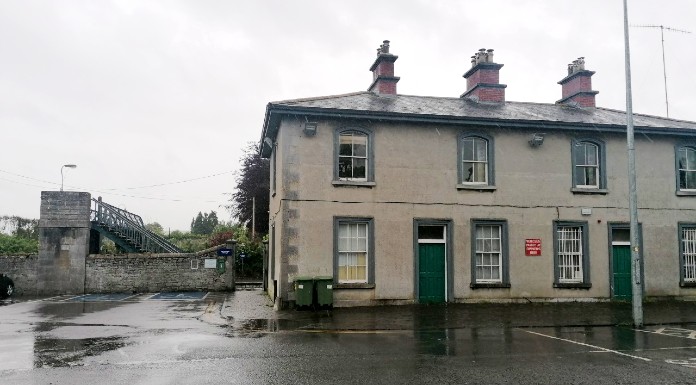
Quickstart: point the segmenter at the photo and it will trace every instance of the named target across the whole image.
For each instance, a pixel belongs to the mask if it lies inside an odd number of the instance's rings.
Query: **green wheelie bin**
[[[294,283],[295,294],[295,298],[296,306],[300,307],[305,306],[313,306],[313,301],[314,281],[313,277],[296,277]]]
[[[329,276],[319,276],[314,278],[314,281],[317,294],[317,306],[333,306],[333,277]]]

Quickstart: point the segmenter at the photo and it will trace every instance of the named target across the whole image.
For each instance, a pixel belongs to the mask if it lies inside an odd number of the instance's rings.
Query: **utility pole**
[[[645,28],[659,28],[661,33],[662,55],[663,66],[664,86],[665,93],[666,111],[666,116],[669,117],[668,91],[667,90],[667,80],[665,55],[665,51],[664,42],[665,44],[664,35],[664,30],[689,34],[691,34],[691,31],[682,30],[661,25],[636,25],[632,27]]]
[[[631,243],[632,298],[632,308],[634,328],[643,328],[643,308],[642,303],[643,297],[641,281],[641,254],[639,245],[637,199],[635,161],[634,130],[632,106],[631,72],[630,65],[629,30],[627,0],[623,0],[624,20],[625,67],[626,87],[627,142],[628,156],[629,200],[630,233]]]

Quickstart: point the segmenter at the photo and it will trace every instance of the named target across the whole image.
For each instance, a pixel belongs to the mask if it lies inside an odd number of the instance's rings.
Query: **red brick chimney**
[[[394,63],[399,57],[389,53],[389,40],[384,40],[382,45],[377,50],[377,58],[370,68],[373,73],[373,82],[367,90],[380,95],[397,95],[396,84],[401,78],[394,76]]]
[[[568,76],[557,83],[562,85],[562,98],[555,103],[560,104],[570,104],[582,107],[595,107],[595,96],[599,91],[592,91],[591,77],[596,72],[585,69],[585,64],[584,57],[580,57],[568,65]]]
[[[467,91],[459,97],[468,98],[480,102],[484,102],[501,103],[505,102],[505,89],[507,85],[499,83],[499,71],[503,64],[498,64],[493,61],[493,49],[488,49],[482,48],[471,58],[472,68],[462,76],[467,79]]]

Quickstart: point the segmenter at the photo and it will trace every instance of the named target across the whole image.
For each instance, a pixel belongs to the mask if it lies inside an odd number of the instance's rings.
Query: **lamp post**
[[[60,190],[62,193],[63,189],[63,180],[64,182],[63,168],[73,168],[73,169],[77,167],[77,165],[73,164],[66,164],[61,167],[61,186]]]
[[[641,254],[639,246],[637,198],[635,160],[634,127],[632,105],[629,32],[627,0],[623,0],[625,61],[626,94],[627,135],[629,194],[629,209],[631,248],[632,296],[632,310],[634,327],[639,328],[643,328],[643,296],[641,278]]]

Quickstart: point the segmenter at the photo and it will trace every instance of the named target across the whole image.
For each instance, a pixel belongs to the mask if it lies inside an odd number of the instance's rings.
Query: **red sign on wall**
[[[525,242],[525,255],[528,256],[541,256],[541,240],[539,239],[526,239]]]

